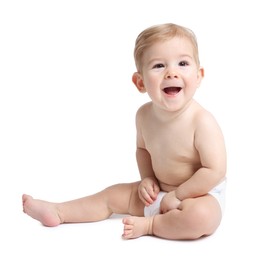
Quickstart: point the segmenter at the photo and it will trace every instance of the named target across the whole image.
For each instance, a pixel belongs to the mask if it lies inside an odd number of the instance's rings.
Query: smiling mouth
[[[167,87],[163,89],[164,92],[169,95],[174,95],[178,94],[181,90],[183,88],[179,87]]]

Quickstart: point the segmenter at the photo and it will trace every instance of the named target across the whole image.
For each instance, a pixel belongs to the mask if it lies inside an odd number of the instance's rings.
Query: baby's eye
[[[157,69],[161,68],[164,68],[165,67],[164,64],[160,63],[158,64],[156,64],[152,67]]]
[[[186,61],[182,61],[178,63],[180,64],[178,65],[183,66],[188,66],[190,64]]]

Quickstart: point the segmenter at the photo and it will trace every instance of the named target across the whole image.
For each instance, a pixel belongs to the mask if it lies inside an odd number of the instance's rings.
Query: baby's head
[[[189,40],[193,46],[195,62],[196,62],[198,67],[200,67],[200,64],[198,50],[198,46],[195,34],[189,29],[172,23],[166,23],[168,24],[163,24],[150,27],[141,32],[138,36],[135,43],[134,55],[136,67],[138,72],[141,72],[143,63],[143,54],[146,50],[148,48],[157,42],[169,40],[175,37],[183,38],[183,37]]]

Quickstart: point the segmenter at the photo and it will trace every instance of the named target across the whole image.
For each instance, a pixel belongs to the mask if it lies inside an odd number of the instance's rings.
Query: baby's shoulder
[[[219,125],[214,115],[209,111],[202,107],[201,107],[194,113],[193,118],[196,130],[197,129],[204,130],[208,131],[208,129],[215,130],[215,128],[219,128]]]
[[[151,120],[148,119],[150,118],[150,114],[151,102],[147,102],[149,103],[146,103],[139,107],[136,113],[136,121],[137,127],[144,125],[146,121],[147,122]]]
[[[202,107],[198,108],[194,114],[194,117],[193,117],[197,123],[203,123],[207,122],[209,123],[210,121],[215,123],[216,121],[216,120],[213,114],[209,111]]]
[[[147,115],[150,110],[152,105],[152,102],[148,102],[144,104],[138,108],[136,115],[139,116],[143,115],[143,117],[146,113]]]

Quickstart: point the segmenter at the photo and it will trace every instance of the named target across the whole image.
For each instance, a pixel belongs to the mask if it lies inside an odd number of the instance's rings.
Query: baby
[[[136,40],[134,54],[137,71],[133,75],[132,80],[139,92],[148,94],[151,100],[139,108],[136,115],[137,143],[136,157],[141,180],[133,183],[116,184],[94,194],[73,200],[60,203],[56,203],[35,199],[28,195],[23,194],[23,208],[24,212],[44,225],[52,227],[64,223],[90,222],[103,220],[109,218],[113,213],[130,215],[123,219],[124,230],[122,236],[125,240],[146,235],[151,235],[167,239],[194,239],[214,233],[222,220],[226,173],[226,152],[223,134],[213,115],[196,102],[193,97],[204,76],[204,70],[200,65],[196,37],[191,30],[179,25],[169,23],[150,27],[139,34]]]

